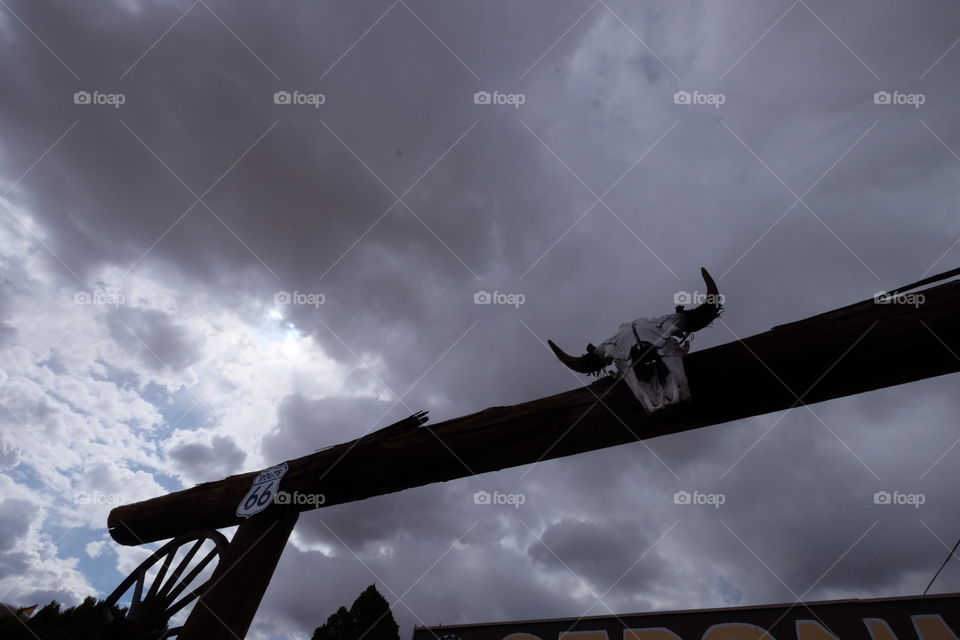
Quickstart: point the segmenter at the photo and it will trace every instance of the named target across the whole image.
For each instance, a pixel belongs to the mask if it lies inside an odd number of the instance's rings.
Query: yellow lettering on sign
[[[652,628],[632,629],[624,629],[623,640],[682,640],[678,635],[666,628],[660,627],[650,627]]]
[[[911,617],[918,636],[922,640],[958,640],[957,635],[947,625],[940,615],[916,615]]]
[[[797,620],[795,624],[796,632],[798,640],[837,640],[836,636],[817,621],[813,620]]]
[[[866,618],[862,620],[866,626],[872,640],[897,640],[896,636],[885,620],[877,618]]]
[[[707,629],[703,636],[702,640],[775,640],[764,628],[755,625],[744,623],[724,623],[715,625]]]

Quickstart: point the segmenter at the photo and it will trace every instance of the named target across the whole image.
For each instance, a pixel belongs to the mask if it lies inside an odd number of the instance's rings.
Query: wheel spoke
[[[134,591],[128,616],[133,617],[139,613],[142,603],[141,598],[143,590],[144,582],[146,575],[146,569],[139,571],[135,585]]]
[[[205,541],[205,538],[197,538],[197,540],[189,551],[179,563],[172,573],[166,583],[159,590],[157,594],[158,599],[167,600],[167,595],[176,584],[183,572],[190,563],[198,551]]]
[[[154,578],[146,599],[152,601],[156,596],[159,588],[163,581],[167,571],[177,550],[179,549],[179,545],[175,546],[171,546],[166,552],[163,564],[157,574]]]
[[[167,602],[172,602],[199,574],[219,553],[219,549],[215,548],[207,554],[175,588],[171,590],[167,597]]]
[[[209,581],[208,581],[192,590],[186,595],[168,608],[167,611],[171,617],[200,596],[207,588]]]

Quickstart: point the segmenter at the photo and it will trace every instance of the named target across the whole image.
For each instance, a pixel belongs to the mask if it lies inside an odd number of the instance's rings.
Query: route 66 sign
[[[252,487],[243,498],[237,508],[236,513],[239,517],[246,518],[258,513],[266,508],[272,503],[277,492],[282,478],[288,470],[288,466],[286,462],[282,464],[272,467],[261,472],[255,477]]]

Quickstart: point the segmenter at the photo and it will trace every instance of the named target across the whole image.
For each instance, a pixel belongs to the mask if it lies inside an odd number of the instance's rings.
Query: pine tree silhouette
[[[4,640],[35,640],[39,637],[45,640],[102,640],[106,625],[103,613],[100,609],[101,603],[92,597],[88,597],[79,605],[61,610],[61,603],[53,601],[40,609],[25,622],[12,617],[0,617],[0,637]],[[126,610],[114,609],[118,613]]]
[[[311,640],[346,640],[359,636],[355,631],[352,618],[349,611],[345,607],[341,606],[335,613],[329,616],[325,624],[315,629]]]
[[[399,640],[398,626],[391,613],[389,604],[372,583],[355,600],[349,611],[343,607],[329,617],[324,625],[316,628],[312,636],[312,640]]]

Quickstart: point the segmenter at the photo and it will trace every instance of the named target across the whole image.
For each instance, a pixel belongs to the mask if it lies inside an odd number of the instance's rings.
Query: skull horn
[[[597,374],[606,367],[606,362],[594,353],[595,348],[592,344],[588,344],[587,351],[584,355],[577,357],[572,356],[566,353],[550,340],[548,340],[548,344],[554,353],[561,362],[574,371],[585,374]]]
[[[678,312],[682,318],[682,329],[687,333],[692,333],[701,330],[717,318],[722,310],[721,298],[715,281],[705,269],[701,267],[701,273],[707,288],[705,302],[690,310],[679,310]]]

